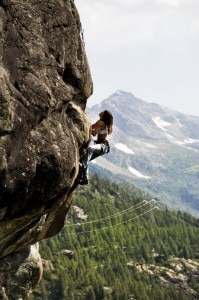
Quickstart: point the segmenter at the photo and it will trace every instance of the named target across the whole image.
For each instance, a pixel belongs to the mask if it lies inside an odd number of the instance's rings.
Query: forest
[[[100,178],[96,175],[92,175],[89,186],[79,187],[73,200],[73,204],[62,231],[54,237],[40,242],[40,252],[43,260],[44,274],[39,286],[32,296],[31,300],[141,300],[178,300],[199,299],[199,238],[199,220],[186,212],[170,210],[164,205],[132,184],[119,184]]]

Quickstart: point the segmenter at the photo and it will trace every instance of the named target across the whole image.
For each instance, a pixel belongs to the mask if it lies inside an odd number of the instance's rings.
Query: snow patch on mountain
[[[188,144],[199,143],[199,140],[198,139],[194,139],[188,138],[189,139],[185,139],[184,142],[186,144]]]
[[[162,130],[164,131],[168,131],[165,127],[170,125],[170,123],[163,120],[159,117],[155,117],[151,119],[153,120],[153,121],[156,125],[158,127]]]
[[[145,146],[151,148],[157,149],[157,147],[153,145],[148,143],[144,143]]]
[[[117,149],[123,152],[130,154],[134,154],[134,152],[124,144],[120,143],[116,143],[115,146]]]
[[[135,169],[131,167],[128,167],[128,169],[131,173],[137,177],[142,178],[148,179],[152,177],[150,177],[142,174],[142,173]]]
[[[166,134],[166,135],[168,139],[173,139],[171,140],[175,139],[171,134]]]
[[[182,141],[176,141],[176,144],[182,145],[191,144],[195,144],[199,143],[199,140],[198,139],[194,139],[188,138],[189,139],[185,139]],[[192,149],[191,147],[190,149]]]

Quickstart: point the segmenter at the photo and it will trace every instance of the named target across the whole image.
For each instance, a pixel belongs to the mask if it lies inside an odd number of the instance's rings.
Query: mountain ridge
[[[124,180],[133,182],[150,193],[155,197],[159,198],[171,208],[186,210],[199,216],[199,190],[197,186],[199,175],[198,153],[199,149],[199,117],[185,114],[154,103],[149,103],[136,97],[131,93],[119,90],[115,92],[111,96],[86,111],[88,115],[93,123],[97,118],[96,113],[106,109],[110,110],[113,114],[114,118],[114,129],[113,133],[110,137],[111,150],[110,154],[97,159],[92,163],[95,163],[95,167],[102,167],[110,171],[114,174],[124,176]]]

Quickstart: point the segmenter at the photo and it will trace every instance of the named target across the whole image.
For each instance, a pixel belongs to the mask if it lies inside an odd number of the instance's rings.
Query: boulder
[[[16,259],[39,240],[53,236],[62,229],[66,215],[70,207],[74,191],[77,184],[76,180],[79,169],[79,160],[85,149],[89,139],[89,129],[90,123],[85,113],[87,99],[92,94],[93,84],[86,55],[79,16],[73,0],[50,0],[46,1],[36,0],[1,0],[0,5],[0,142],[0,255],[2,262],[10,256]],[[0,293],[9,294],[2,280]]]
[[[27,299],[31,294],[37,284],[40,280],[42,275],[43,269],[42,263],[40,255],[38,251],[38,245],[34,245],[27,247],[17,253],[14,253],[9,255],[3,259],[0,260],[0,280],[1,284],[0,291],[0,299],[7,299],[11,300],[22,299]]]

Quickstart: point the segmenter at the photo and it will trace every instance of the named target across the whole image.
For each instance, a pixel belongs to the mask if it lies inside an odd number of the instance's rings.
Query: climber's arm
[[[99,119],[96,123],[92,124],[91,130],[91,134],[94,136],[96,136],[100,131],[103,125],[103,122],[100,120]]]

